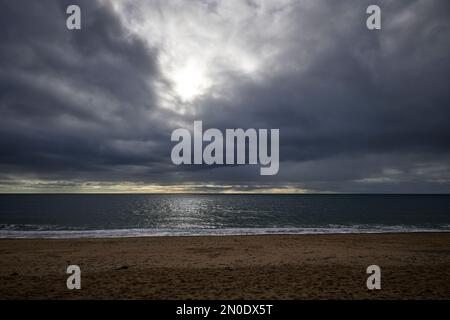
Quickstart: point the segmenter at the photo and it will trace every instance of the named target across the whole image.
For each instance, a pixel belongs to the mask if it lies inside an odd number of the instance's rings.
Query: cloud
[[[112,9],[92,1],[79,1],[82,11],[82,31],[70,31],[65,28],[65,2],[43,0],[41,4],[17,1],[4,3],[1,13],[1,69],[0,74],[1,112],[0,139],[2,174],[9,175],[21,173],[44,177],[58,176],[69,179],[79,176],[106,175],[121,165],[145,165],[163,157],[156,149],[161,150],[167,148],[162,136],[166,125],[163,120],[168,112],[159,110],[155,87],[158,82],[163,81],[157,62],[158,49],[147,46],[143,41],[128,32]]]
[[[61,188],[61,183],[74,183],[80,191],[90,182],[108,188],[112,184],[127,189],[166,186],[166,190],[281,190],[345,192],[449,192],[450,108],[449,78],[450,72],[450,4],[441,0],[400,2],[396,1],[378,1],[382,11],[382,31],[370,31],[365,27],[366,9],[370,1],[186,1],[76,1],[82,7],[82,30],[74,32],[65,28],[65,7],[70,3],[46,0],[39,4],[21,1],[5,2],[0,13],[0,151],[0,175],[2,189],[23,185],[25,181],[47,184],[46,188]],[[192,126],[193,120],[202,120],[205,128],[280,128],[280,173],[272,177],[259,177],[257,166],[214,167],[202,166],[174,166],[170,160],[170,132],[178,126]]]

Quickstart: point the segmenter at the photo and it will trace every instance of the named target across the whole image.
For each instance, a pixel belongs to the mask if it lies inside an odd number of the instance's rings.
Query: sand
[[[329,235],[304,235],[200,237],[157,237],[112,239],[24,240],[0,240],[0,299],[450,299],[450,233],[419,233],[415,234]],[[366,267],[373,264],[380,265],[382,273],[382,290],[369,291],[366,287]],[[68,290],[66,286],[66,267],[72,263],[81,267],[81,290]]]

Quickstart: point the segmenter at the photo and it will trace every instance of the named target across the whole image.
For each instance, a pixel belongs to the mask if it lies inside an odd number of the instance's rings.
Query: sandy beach
[[[43,240],[0,240],[0,299],[450,299],[450,233],[419,233],[415,234],[374,234],[265,236],[153,237],[140,238]],[[382,272],[382,290],[369,291],[366,287],[366,267],[373,264],[380,265]],[[66,285],[66,267],[71,264],[80,265],[82,290],[67,290]]]

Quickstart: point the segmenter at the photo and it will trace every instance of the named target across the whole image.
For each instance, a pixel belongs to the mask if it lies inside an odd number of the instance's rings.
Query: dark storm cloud
[[[150,47],[137,35],[129,32],[113,10],[95,1],[77,1],[83,7],[83,30],[69,32],[65,27],[65,9],[69,1],[2,1],[0,13],[0,178],[4,187],[15,183],[14,177],[48,179],[56,186],[87,181],[158,183],[164,185],[191,183],[228,185],[246,191],[274,188],[297,188],[317,191],[368,192],[450,192],[450,90],[450,4],[443,0],[419,1],[376,1],[382,8],[382,31],[369,31],[365,26],[365,8],[374,1],[328,1],[294,2],[283,17],[290,25],[269,41],[277,49],[274,57],[265,61],[257,77],[232,70],[219,70],[215,87],[191,103],[195,111],[180,114],[160,106],[157,83],[163,83],[170,90],[158,61],[159,47]],[[173,166],[170,159],[170,134],[175,122],[192,125],[193,120],[202,120],[205,128],[280,128],[280,173],[274,177],[258,176],[259,168],[252,166],[229,167]],[[249,48],[264,48],[269,39],[256,35],[248,41]],[[217,14],[215,2],[208,2],[208,14]],[[190,190],[203,191],[202,187],[194,186]],[[256,2],[249,6],[257,12]],[[274,10],[272,19],[280,12]]]
[[[200,108],[210,127],[245,127],[280,128],[281,159],[280,174],[274,177],[264,177],[265,180],[297,183],[301,186],[318,190],[353,191],[422,192],[449,191],[449,173],[450,127],[448,123],[450,116],[450,22],[450,6],[446,1],[414,2],[380,2],[383,9],[383,31],[366,30],[364,11],[370,2],[340,2],[320,1],[319,5],[306,10],[300,7],[291,13],[298,16],[297,35],[293,35],[287,48],[279,58],[279,63],[290,64],[285,72],[272,74],[268,65],[264,81],[239,80],[240,75],[230,75],[236,85],[222,96],[235,98],[216,99],[206,98]],[[415,169],[422,166],[438,167],[442,180],[416,174]],[[399,171],[398,175],[387,177],[384,172],[392,169]],[[300,72],[297,68],[305,59],[307,64]],[[306,46],[303,37],[311,34]],[[396,24],[403,16],[409,19]],[[243,177],[240,171],[235,177]],[[310,161],[317,161],[312,167]]]
[[[118,172],[110,173],[118,165],[146,166],[145,172],[149,171],[148,164],[162,160],[162,150],[167,147],[163,112],[156,110],[157,99],[154,92],[154,82],[161,78],[156,61],[157,49],[147,47],[142,40],[130,35],[112,10],[93,1],[76,1],[82,8],[82,31],[70,31],[66,29],[66,7],[74,2],[64,1],[2,1],[0,13],[1,63],[0,74],[0,150],[1,173],[5,176],[28,173],[35,177],[69,179],[80,177],[122,179],[122,174]]]

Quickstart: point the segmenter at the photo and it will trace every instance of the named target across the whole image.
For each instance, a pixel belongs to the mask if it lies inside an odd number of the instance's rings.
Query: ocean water
[[[450,195],[174,195],[143,195],[139,194],[103,195],[74,194],[56,195],[37,194],[7,195],[0,195],[0,238],[51,238],[96,237],[207,235],[349,233],[420,232],[450,232]]]

